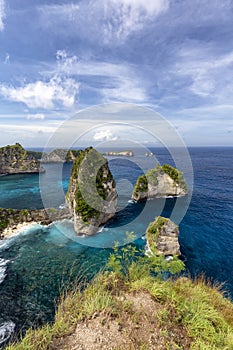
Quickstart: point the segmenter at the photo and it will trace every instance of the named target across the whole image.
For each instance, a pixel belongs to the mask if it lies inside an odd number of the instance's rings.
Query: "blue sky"
[[[97,104],[116,102],[127,102],[150,108],[162,114],[178,131],[187,145],[219,145],[233,146],[233,1],[229,0],[101,0],[58,1],[38,0],[0,0],[0,119],[1,133],[0,146],[19,141],[25,146],[43,146],[61,123],[78,111]],[[111,129],[104,132],[111,138]]]

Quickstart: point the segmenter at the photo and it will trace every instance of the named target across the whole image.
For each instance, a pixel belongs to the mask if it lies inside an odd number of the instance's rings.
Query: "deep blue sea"
[[[146,243],[142,238],[149,223],[157,215],[161,213],[167,217],[171,215],[174,205],[177,201],[181,207],[187,205],[187,200],[183,198],[158,199],[138,204],[129,203],[134,183],[142,171],[133,158],[110,158],[110,167],[117,182],[117,187],[119,195],[119,210],[115,218],[104,227],[97,235],[90,238],[75,237],[71,221],[60,222],[47,226],[36,225],[5,241],[0,241],[0,342],[2,333],[7,338],[7,326],[10,332],[14,325],[16,333],[25,331],[28,327],[40,325],[49,321],[53,321],[56,301],[63,288],[73,282],[91,278],[95,274],[103,267],[111,251],[111,247],[114,241],[124,242],[126,230],[133,231],[137,239],[135,243],[141,247]],[[194,276],[203,273],[214,281],[225,282],[225,289],[230,297],[233,299],[233,148],[189,148],[194,172],[194,186],[191,202],[187,212],[180,224],[180,234],[179,239],[182,253],[186,262],[187,272]],[[40,175],[17,175],[0,177],[0,207],[11,208],[24,208],[37,209],[49,206],[58,207],[64,204],[72,164],[65,164],[62,173],[62,181],[58,176],[58,164],[46,164],[46,174]],[[171,155],[164,149],[152,149],[160,163],[172,163]],[[150,168],[154,160],[144,157],[145,168]],[[41,185],[46,198],[46,202],[41,196]]]

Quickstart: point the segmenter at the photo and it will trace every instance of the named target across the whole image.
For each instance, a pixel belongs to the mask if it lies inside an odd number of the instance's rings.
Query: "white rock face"
[[[165,256],[169,256],[180,255],[180,247],[178,239],[179,233],[179,229],[177,225],[169,219],[161,217],[159,217],[148,226],[146,235],[148,248],[154,254],[161,254]]]
[[[184,195],[186,194],[184,190],[176,183],[175,182],[168,174],[165,173],[161,175],[158,175],[158,185],[155,186],[149,183],[148,186],[148,198],[159,197],[175,196]]]
[[[132,199],[138,201],[142,201],[149,198],[164,198],[172,196],[172,197],[179,196],[183,196],[187,194],[187,188],[182,174],[174,168],[173,169],[179,173],[181,177],[181,183],[174,181],[172,177],[164,171],[163,172],[162,167],[158,167],[147,172],[144,176],[139,177],[133,191]]]

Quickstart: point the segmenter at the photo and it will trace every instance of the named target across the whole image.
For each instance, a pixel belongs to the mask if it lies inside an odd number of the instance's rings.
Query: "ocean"
[[[0,242],[0,344],[4,342],[10,335],[12,331],[24,333],[29,327],[33,327],[53,321],[57,301],[62,290],[72,283],[78,283],[83,280],[92,278],[104,265],[107,260],[114,242],[118,241],[123,244],[126,230],[135,232],[135,244],[143,248],[145,242],[143,236],[149,223],[155,216],[161,214],[169,218],[177,202],[180,207],[185,207],[188,203],[185,198],[173,198],[152,200],[145,203],[134,204],[130,201],[133,185],[138,177],[142,172],[141,168],[134,162],[134,158],[117,158],[111,157],[109,164],[116,181],[119,195],[119,210],[115,218],[102,228],[97,235],[89,238],[75,236],[71,222],[67,220],[46,226],[36,225],[22,231],[19,235]],[[233,148],[213,148],[190,148],[189,151],[192,162],[194,174],[194,184],[191,202],[180,224],[180,234],[179,239],[188,274],[195,276],[203,273],[213,282],[224,283],[224,288],[226,295],[233,299],[233,172]],[[20,175],[4,176],[0,178],[0,207],[9,208],[19,208],[40,209],[44,206],[63,207],[65,200],[65,193],[68,189],[69,177],[72,165],[65,164],[62,171],[62,180],[57,177],[59,164],[45,164],[46,173],[42,175]],[[171,155],[164,149],[151,149],[160,163],[172,163]],[[154,160],[144,156],[145,167],[149,169]],[[41,185],[47,196],[41,196]]]

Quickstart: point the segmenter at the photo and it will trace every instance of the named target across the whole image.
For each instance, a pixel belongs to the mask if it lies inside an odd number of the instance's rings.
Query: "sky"
[[[81,0],[75,1],[53,0],[0,0],[0,123],[1,131],[0,146],[20,142],[26,147],[44,146],[59,127],[76,113],[92,106],[113,103],[127,103],[146,108],[161,114],[181,136],[187,146],[233,146],[233,0]],[[103,141],[116,140],[119,136],[109,127],[97,129],[93,136],[94,140]],[[134,117],[132,112],[129,119]]]

